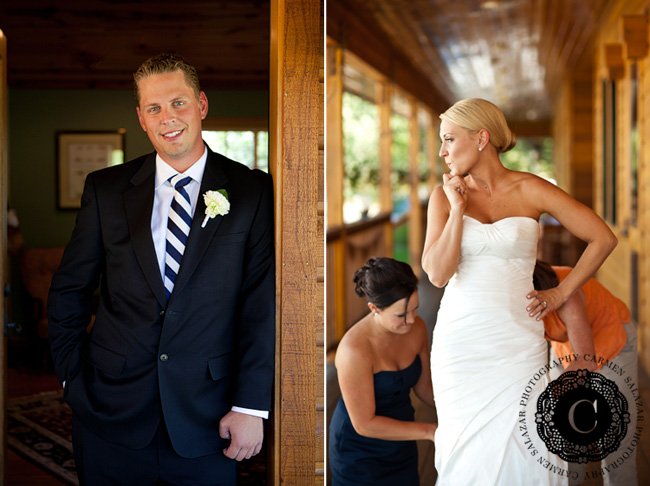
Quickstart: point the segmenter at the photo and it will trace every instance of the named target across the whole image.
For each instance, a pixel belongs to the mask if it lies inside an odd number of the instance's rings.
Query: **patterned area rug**
[[[71,428],[72,414],[70,408],[62,399],[62,391],[53,391],[31,396],[11,399],[7,400],[8,434],[8,444],[11,449],[65,482],[72,485],[79,485],[73,457],[70,432]]]
[[[8,434],[8,444],[11,449],[68,484],[78,486],[78,481],[72,452],[71,433],[72,411],[62,398],[62,391],[53,391],[30,396],[11,399],[7,400]],[[237,463],[238,480],[237,484],[241,486],[266,486],[266,460],[265,447],[262,452],[251,460]]]

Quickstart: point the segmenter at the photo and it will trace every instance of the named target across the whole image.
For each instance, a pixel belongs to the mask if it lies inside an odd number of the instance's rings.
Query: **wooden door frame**
[[[274,403],[268,442],[270,451],[269,484],[306,485],[324,484],[324,166],[324,0],[271,0],[270,92],[269,129],[269,170],[273,177],[275,193],[276,266],[276,362]]]
[[[7,39],[0,29],[0,218],[1,224],[0,239],[0,317],[2,324],[0,331],[0,405],[0,454],[0,486],[4,486],[6,479],[7,422],[6,408],[7,388],[7,347],[5,333],[6,312],[5,301],[5,285],[8,280],[7,245],[7,208],[8,148],[7,71]]]

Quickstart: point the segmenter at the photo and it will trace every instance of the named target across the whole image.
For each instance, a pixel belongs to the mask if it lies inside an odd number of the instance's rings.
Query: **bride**
[[[431,282],[438,287],[446,286],[433,336],[431,356],[431,371],[439,424],[435,442],[438,485],[472,485],[565,484],[561,465],[549,467],[560,460],[541,445],[531,446],[531,436],[536,434],[534,416],[527,429],[522,427],[522,397],[533,400],[527,386],[548,361],[542,319],[560,306],[592,276],[617,244],[616,238],[605,223],[591,210],[552,184],[532,174],[505,169],[498,157],[515,146],[516,140],[499,108],[484,99],[467,99],[458,102],[440,116],[441,156],[451,171],[443,176],[443,185],[436,187],[430,197],[426,238],[422,264]],[[538,292],[533,289],[532,276],[536,258],[540,215],[548,212],[575,236],[585,241],[587,246],[571,273],[555,288]],[[546,384],[544,376],[538,383],[537,392]]]

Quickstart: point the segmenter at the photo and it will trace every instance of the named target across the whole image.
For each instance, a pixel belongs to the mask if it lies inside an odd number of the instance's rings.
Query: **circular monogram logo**
[[[615,383],[598,373],[585,370],[579,370],[565,373],[556,380],[550,383],[538,399],[536,417],[538,435],[544,442],[549,451],[571,463],[583,463],[602,460],[619,447],[627,432],[630,416],[628,409],[628,402]]]

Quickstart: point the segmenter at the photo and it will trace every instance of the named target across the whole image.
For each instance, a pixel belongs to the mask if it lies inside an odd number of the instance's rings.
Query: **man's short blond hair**
[[[169,53],[163,53],[148,59],[143,63],[133,75],[134,81],[134,89],[136,100],[139,106],[140,100],[140,94],[139,85],[140,81],[152,75],[171,73],[181,70],[184,73],[186,82],[193,90],[197,99],[199,98],[201,90],[198,75],[196,69],[181,56],[177,54]]]

